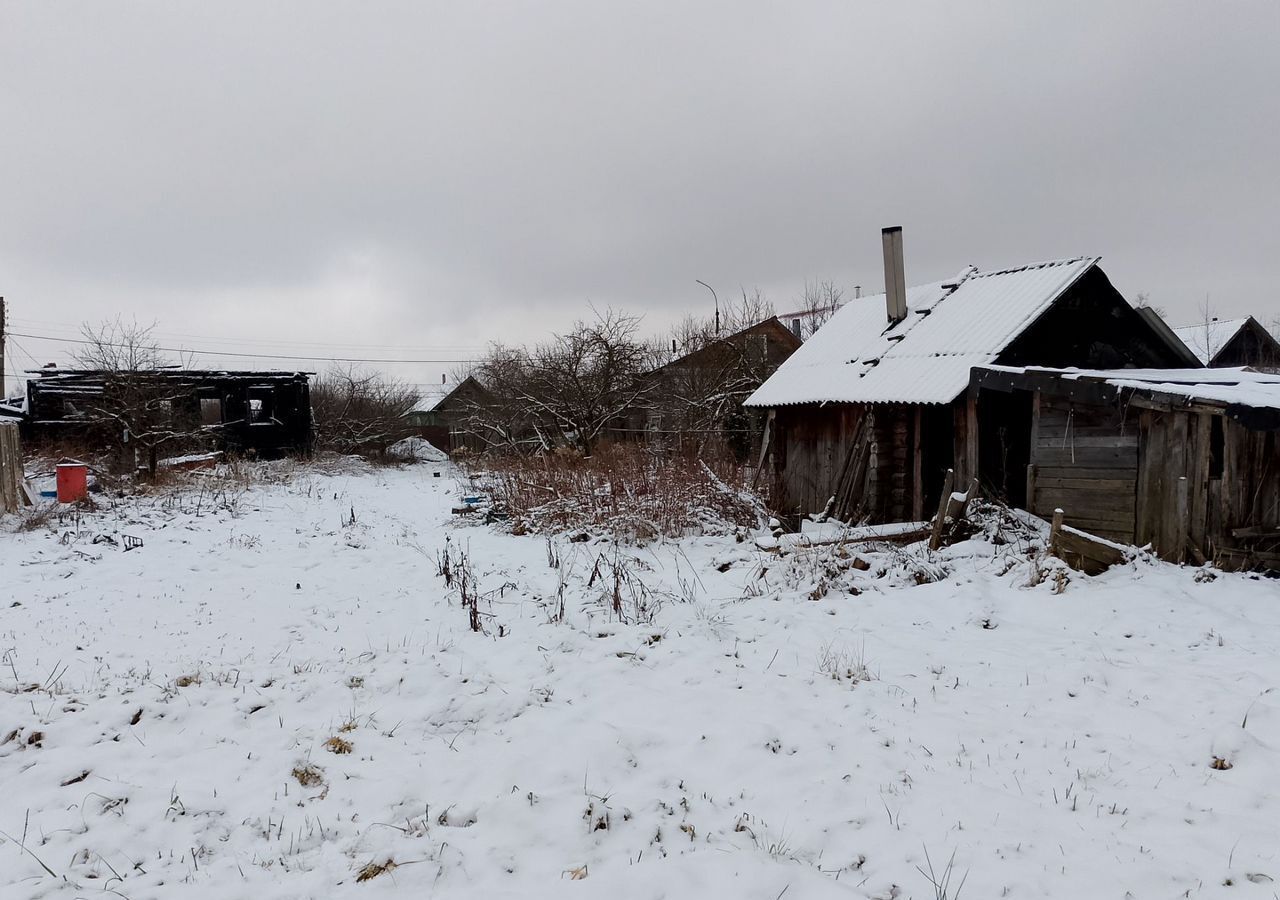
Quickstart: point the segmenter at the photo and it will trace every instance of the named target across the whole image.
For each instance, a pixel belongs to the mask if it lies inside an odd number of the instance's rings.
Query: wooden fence
[[[22,485],[23,471],[17,423],[0,423],[0,514],[15,512],[23,505]]]

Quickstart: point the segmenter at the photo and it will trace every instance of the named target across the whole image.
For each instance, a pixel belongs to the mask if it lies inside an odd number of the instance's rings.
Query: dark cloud
[[[983,3],[669,3],[350,4],[313,2],[290,4],[0,4],[0,287],[16,317],[66,324],[117,312],[160,321],[167,332],[263,338],[286,328],[295,341],[453,347],[531,338],[587,313],[587,302],[645,312],[654,328],[707,299],[697,277],[728,293],[757,284],[786,307],[809,276],[880,289],[879,226],[905,225],[910,279],[943,278],[969,262],[984,267],[1095,252],[1123,292],[1146,292],[1177,319],[1194,319],[1207,294],[1218,312],[1277,315],[1280,129],[1276,128],[1280,7],[1272,2]]]

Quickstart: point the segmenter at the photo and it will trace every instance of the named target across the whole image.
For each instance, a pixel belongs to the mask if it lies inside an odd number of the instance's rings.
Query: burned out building
[[[970,266],[948,280],[906,287],[900,229],[886,229],[882,235],[887,292],[847,302],[748,399],[748,407],[770,410],[766,452],[761,458],[772,462],[774,506],[782,513],[801,515],[826,510],[843,521],[921,521],[937,504],[949,468],[958,487],[978,478],[984,492],[1018,506],[1025,505],[1026,434],[1006,424],[1030,415],[1021,396],[988,394],[981,398],[969,385],[974,366],[1005,364],[1103,369],[1199,367],[1188,349],[1129,305],[1113,286],[1094,257],[1079,257],[984,272]]]
[[[308,452],[312,449],[312,419],[308,372],[159,369],[132,372],[98,371],[49,367],[28,372],[26,414],[23,426],[29,440],[38,443],[128,443],[131,429],[139,440],[152,436],[168,440],[171,446],[201,444],[225,451],[269,457]]]

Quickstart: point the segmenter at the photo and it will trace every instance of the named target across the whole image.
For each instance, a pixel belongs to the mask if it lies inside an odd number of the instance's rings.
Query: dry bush
[[[380,460],[386,459],[386,447],[415,432],[403,416],[419,399],[413,386],[375,372],[335,366],[314,379],[310,388],[316,448]]]
[[[496,508],[510,515],[514,527],[546,533],[577,529],[598,530],[623,539],[641,541],[699,533],[725,533],[740,527],[758,527],[764,514],[763,500],[749,489],[750,471],[725,451],[700,455],[659,453],[636,445],[610,445],[589,457],[564,451],[533,458],[510,456],[478,460],[472,475],[479,487],[490,495]]]

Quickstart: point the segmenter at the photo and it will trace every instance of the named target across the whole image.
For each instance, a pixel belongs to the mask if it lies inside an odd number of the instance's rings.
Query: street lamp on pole
[[[696,282],[706,288],[712,293],[715,306],[715,334],[718,336],[720,332],[720,317],[718,305],[718,297],[712,287],[708,284],[696,278]]]

